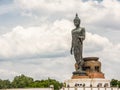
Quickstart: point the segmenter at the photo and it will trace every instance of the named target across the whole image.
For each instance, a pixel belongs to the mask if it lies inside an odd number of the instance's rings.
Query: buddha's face
[[[74,25],[77,27],[79,27],[80,23],[80,20],[74,20]]]

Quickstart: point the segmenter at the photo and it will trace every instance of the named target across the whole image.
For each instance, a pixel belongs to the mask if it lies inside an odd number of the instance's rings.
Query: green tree
[[[113,87],[117,87],[118,83],[118,80],[114,79],[112,79],[110,83],[111,86]]]
[[[0,89],[13,88],[47,88],[51,86],[49,85],[53,85],[54,86],[54,90],[59,90],[62,86],[63,84],[58,81],[57,80],[48,78],[47,80],[38,80],[34,81],[33,78],[23,75],[18,76],[14,77],[13,81],[11,82],[8,80],[1,80],[0,78]]]
[[[0,78],[0,89],[12,88],[11,87],[11,82],[8,80],[1,80]]]
[[[62,83],[59,83],[61,82],[54,80],[56,79],[52,79],[48,78],[47,80],[38,80],[34,81],[31,85],[31,87],[36,88],[47,88],[51,85],[53,85],[54,86],[54,90],[60,90],[58,89],[62,87]]]
[[[42,83],[40,80],[37,80],[33,82],[30,86],[30,87],[37,88],[44,88],[46,85],[43,79]]]
[[[118,81],[118,86],[120,89],[120,81]]]
[[[13,81],[12,83],[12,87],[15,88],[25,88],[30,87],[30,84],[33,83],[33,78],[25,76],[26,75],[19,75],[21,76],[16,76]]]
[[[3,87],[3,84],[1,78],[0,80],[0,89],[4,88]]]

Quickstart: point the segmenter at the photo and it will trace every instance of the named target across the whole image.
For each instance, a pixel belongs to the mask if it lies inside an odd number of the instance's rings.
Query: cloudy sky
[[[23,74],[33,77],[35,79],[45,79],[49,77],[54,78],[58,80],[63,81],[67,79],[70,79],[74,70],[74,65],[75,61],[73,56],[69,53],[71,45],[71,31],[74,27],[73,22],[76,12],[78,13],[81,20],[81,27],[85,27],[86,31],[86,39],[84,42],[84,57],[92,56],[99,57],[99,59],[102,63],[102,70],[105,74],[106,79],[110,79],[114,78],[120,80],[120,22],[120,0],[0,0],[0,79],[8,79],[12,80],[14,76],[18,75]]]

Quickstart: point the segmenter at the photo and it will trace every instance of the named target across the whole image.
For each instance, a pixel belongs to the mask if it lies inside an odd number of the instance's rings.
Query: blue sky
[[[84,57],[92,56],[99,57],[102,64],[102,70],[105,74],[106,78],[109,79],[115,78],[120,80],[120,72],[118,72],[120,67],[119,65],[120,63],[119,59],[120,57],[120,36],[119,38],[120,32],[120,19],[119,21],[120,14],[119,9],[120,11],[120,2],[117,0],[59,0],[28,0],[13,0],[0,0],[0,79],[13,79],[14,76],[22,74],[28,75],[37,79],[44,79],[49,77],[57,79],[61,81],[68,79],[70,79],[74,70],[74,65],[75,61],[72,55],[69,53],[71,45],[71,31],[74,27],[73,22],[76,12],[77,12],[82,22],[80,27],[85,27],[86,31],[86,38],[84,42]],[[59,75],[63,75],[60,78]]]

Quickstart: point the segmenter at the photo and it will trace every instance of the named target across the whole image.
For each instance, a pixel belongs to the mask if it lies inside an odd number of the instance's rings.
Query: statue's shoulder
[[[75,32],[76,29],[72,29],[71,33],[72,31],[72,33]]]

